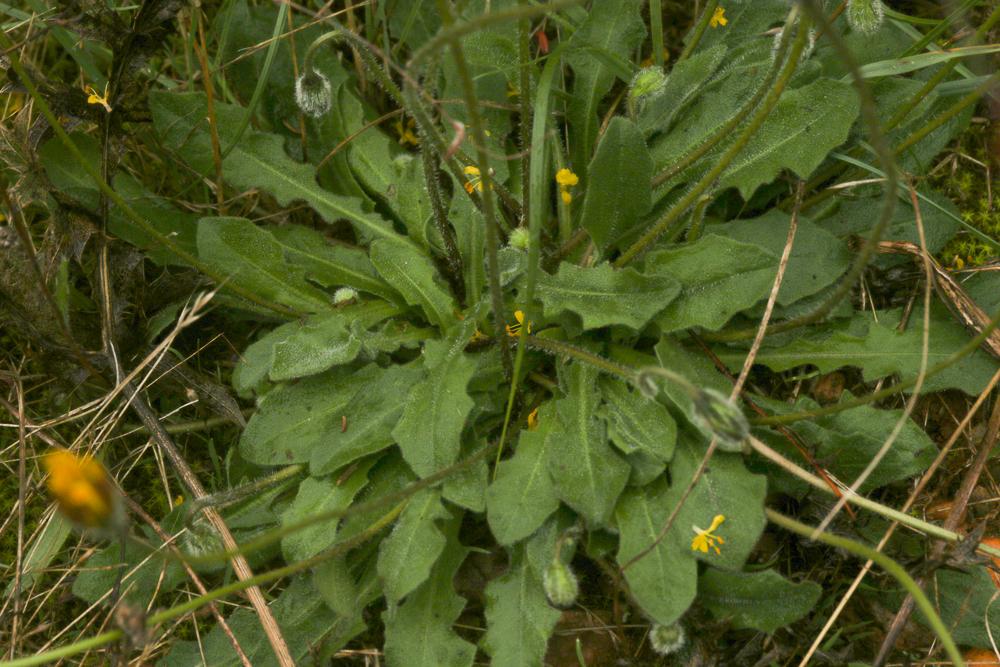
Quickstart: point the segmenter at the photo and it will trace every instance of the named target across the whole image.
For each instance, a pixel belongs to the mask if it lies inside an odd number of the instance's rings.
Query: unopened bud
[[[309,67],[295,82],[295,99],[298,106],[303,113],[314,118],[319,118],[330,110],[332,103],[332,88],[329,80],[325,75]]]
[[[716,437],[718,446],[722,451],[737,452],[742,451],[743,445],[750,433],[749,423],[741,410],[728,396],[709,388],[703,388],[695,395],[693,403],[693,417],[696,424]]]
[[[579,586],[577,578],[569,566],[562,562],[560,557],[556,556],[546,569],[543,575],[543,588],[550,603],[555,607],[564,608],[571,606],[575,601],[579,592]]]
[[[653,66],[642,69],[635,75],[630,86],[629,97],[632,102],[636,102],[655,95],[662,91],[666,80],[666,76],[661,68]]]
[[[337,305],[345,304],[354,300],[357,299],[358,295],[357,291],[350,287],[341,287],[336,290],[333,296],[333,302]]]
[[[649,638],[651,647],[659,654],[663,656],[668,656],[673,654],[683,648],[686,643],[686,634],[680,623],[665,626],[658,624],[654,624],[650,631]]]
[[[659,394],[660,390],[660,385],[657,377],[651,372],[644,368],[639,370],[636,374],[633,380],[633,384],[637,387],[643,397],[649,400],[655,400]]]
[[[847,10],[847,20],[852,29],[866,35],[874,34],[880,27],[884,18],[884,7],[881,0],[849,0]]]
[[[530,244],[530,233],[528,229],[524,227],[518,227],[511,231],[509,238],[509,243],[511,247],[522,251],[527,250]]]

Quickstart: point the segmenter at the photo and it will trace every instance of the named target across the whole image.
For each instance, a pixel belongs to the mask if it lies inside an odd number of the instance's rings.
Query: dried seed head
[[[319,118],[330,110],[332,103],[332,91],[329,79],[325,75],[309,67],[295,82],[295,100],[301,111],[305,114],[314,118]]]
[[[868,35],[875,33],[880,27],[884,18],[884,7],[881,0],[849,0],[847,11],[847,20],[852,29],[863,34]]]
[[[650,643],[655,652],[663,656],[668,656],[674,654],[685,646],[686,642],[686,633],[680,623],[675,623],[667,626],[656,624],[651,628],[649,636]]]

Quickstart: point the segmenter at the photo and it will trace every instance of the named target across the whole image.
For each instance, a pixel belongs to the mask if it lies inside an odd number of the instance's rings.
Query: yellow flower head
[[[527,420],[527,426],[529,430],[536,430],[538,426],[538,414],[539,408],[537,407],[528,414]]]
[[[466,191],[471,194],[475,190],[479,192],[483,192],[483,187],[481,177],[481,172],[479,168],[473,165],[468,165],[463,169],[463,173],[467,176],[467,181],[464,185]]]
[[[88,527],[93,527],[106,524],[113,511],[114,491],[103,466],[91,456],[79,456],[67,450],[54,450],[43,457],[42,463],[49,476],[47,482],[48,491],[55,499],[60,509],[69,519]]]
[[[415,121],[412,117],[404,123],[403,119],[399,117],[394,124],[394,128],[399,136],[398,143],[404,146],[408,144],[414,147],[420,146],[420,138],[414,133]]]
[[[564,205],[569,205],[573,199],[569,189],[579,183],[579,177],[568,168],[561,168],[556,173],[555,178],[560,190],[560,196]]]
[[[107,113],[111,113],[112,109],[107,98],[108,94],[108,84],[106,84],[103,95],[98,93],[92,86],[87,86],[85,92],[88,92],[87,104],[98,104],[104,107]]]
[[[710,25],[713,29],[720,25],[725,26],[729,23],[725,16],[725,9],[721,7],[717,7],[714,12],[710,20]]]
[[[692,527],[696,534],[691,543],[691,547],[692,551],[700,551],[706,554],[711,547],[718,555],[722,555],[718,545],[726,543],[724,539],[714,533],[725,520],[724,515],[719,514],[714,517],[710,527],[706,530],[693,526]]]
[[[506,325],[506,331],[509,336],[517,336],[520,332],[522,325],[525,327],[525,333],[531,333],[531,322],[525,323],[525,317],[523,311],[519,310],[515,310],[514,316],[517,323],[514,325]]]

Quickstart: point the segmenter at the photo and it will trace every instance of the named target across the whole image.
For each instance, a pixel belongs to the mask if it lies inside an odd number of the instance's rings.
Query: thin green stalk
[[[423,166],[425,181],[436,227],[444,245],[446,261],[452,290],[460,302],[465,302],[465,297],[462,258],[458,248],[455,232],[448,220],[441,191],[437,165],[434,159],[433,150],[430,146],[421,146],[420,150]]]
[[[605,358],[576,346],[550,338],[545,338],[532,335],[524,335],[524,341],[528,346],[553,355],[570,357],[577,361],[593,367],[600,371],[619,378],[626,382],[634,384],[638,375],[636,370]],[[678,377],[672,374],[671,380]]]
[[[459,36],[452,36],[448,41],[462,86],[472,138],[476,145],[477,165],[480,171],[482,208],[486,224],[486,246],[488,282],[493,319],[494,333],[496,341],[504,341],[504,321],[503,294],[500,286],[498,257],[499,235],[494,198],[492,173],[489,164],[489,151],[486,144],[486,136],[478,105],[474,82],[468,68]],[[447,0],[438,0],[437,5],[446,33],[456,25]],[[509,347],[503,342],[500,346],[501,358],[507,379],[512,379],[512,364]]]
[[[715,181],[739,154],[764,123],[776,105],[796,69],[808,38],[808,27],[804,18],[798,22],[798,31],[790,52],[775,83],[747,125],[710,171],[664,214],[659,221],[615,260],[614,265],[621,268],[644,251],[666,231]]]
[[[46,119],[53,131],[70,154],[88,174],[103,194],[121,210],[123,214],[164,247],[188,264],[221,285],[225,284],[228,290],[253,303],[284,316],[296,317],[302,314],[289,307],[268,301],[251,291],[234,284],[226,284],[228,277],[219,273],[177,244],[174,240],[163,234],[134,210],[102,177],[97,167],[85,158],[66,132],[42,95],[25,70],[7,34],[0,31],[0,47],[6,50],[11,66],[30,95],[38,109]]]
[[[879,218],[847,273],[830,296],[810,313],[767,326],[767,333],[772,334],[787,331],[822,320],[848,295],[874,255],[882,235],[891,222],[896,207],[898,175],[895,163],[895,156],[879,122],[877,108],[871,89],[865,80],[853,55],[840,35],[828,21],[818,0],[808,0],[802,4],[822,32],[826,35],[850,73],[861,102],[861,115],[867,131],[869,142],[878,157],[885,175],[883,184],[884,194]],[[730,333],[744,338],[749,330]]]
[[[685,170],[710,151],[724,139],[730,137],[732,133],[758,105],[771,88],[784,63],[791,41],[789,29],[797,13],[793,10],[786,19],[785,26],[770,68],[752,97],[744,103],[728,121],[700,144],[652,179],[652,186],[657,188]]]
[[[664,65],[664,57],[663,15],[661,0],[649,0],[649,9],[650,29],[653,53],[652,54],[653,62],[657,67],[662,69]]]
[[[923,591],[902,566],[885,554],[862,543],[840,536],[821,531],[815,537],[820,542],[846,551],[856,556],[876,563],[901,584],[912,596],[940,641],[953,665],[960,667],[966,666],[962,656],[946,626]],[[785,529],[811,539],[814,534],[812,528],[766,507],[765,512],[769,521]]]
[[[539,78],[534,103],[530,141],[524,148],[529,151],[527,189],[524,193],[524,215],[528,224],[529,236],[525,295],[521,307],[529,324],[534,316],[534,294],[536,289],[540,257],[541,229],[546,217],[548,208],[542,203],[547,201],[549,181],[545,172],[547,163],[546,140],[553,83],[561,58],[562,51],[565,43],[561,43],[549,56]],[[513,364],[513,370],[501,433],[500,443],[506,441],[526,351],[527,326],[522,326],[518,339],[519,343]],[[498,464],[503,451],[503,445],[497,451],[496,463]]]
[[[867,395],[833,405],[819,408],[813,410],[751,419],[750,422],[755,425],[771,425],[786,424],[807,419],[833,414],[871,403],[896,394],[914,386],[916,382],[915,377],[900,382],[892,386]],[[949,367],[976,350],[1000,324],[1000,310],[978,335],[971,339],[961,348],[950,356],[927,369],[926,377],[931,377]]]
[[[403,501],[360,533],[312,557],[220,587],[183,603],[149,616],[144,624],[148,628],[152,628],[196,610],[214,601],[245,589],[278,580],[296,573],[310,569],[325,561],[343,554],[364,543],[389,526],[398,516],[406,505]],[[9,661],[0,661],[0,667],[32,667],[45,664],[104,646],[122,639],[124,635],[123,630],[114,630],[52,650]]]
[[[680,62],[688,58],[700,42],[700,41],[708,26],[718,4],[718,0],[709,0],[706,5],[695,27],[691,39],[685,46],[677,61]],[[767,89],[767,83],[762,87]],[[779,55],[778,61],[781,60]]]
[[[531,197],[530,199],[531,157],[530,145],[532,126],[533,92],[531,88],[533,64],[530,51],[531,19],[523,18],[519,23],[518,47],[519,53],[519,130],[520,148],[522,152],[521,167],[521,218],[519,222],[519,226],[525,226],[530,215]],[[519,0],[519,6],[528,7],[528,0]]]
[[[258,80],[250,101],[241,120],[231,144],[223,150],[221,156],[223,161],[239,143],[248,126],[259,103],[267,84],[271,67],[280,42],[283,27],[286,22],[289,9],[289,2],[280,2],[279,8],[261,72],[258,76]]]
[[[897,155],[919,142],[929,134],[956,116],[964,110],[978,101],[1000,78],[1000,72],[994,74],[973,91],[961,99],[946,111],[939,115],[919,129],[912,133],[900,144],[895,149]]]

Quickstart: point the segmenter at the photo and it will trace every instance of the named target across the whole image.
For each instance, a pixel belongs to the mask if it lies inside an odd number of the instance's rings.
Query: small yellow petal
[[[479,176],[481,173],[480,169],[474,165],[468,165],[463,168],[463,173],[467,175]]]
[[[560,194],[562,200],[565,205],[569,205],[572,201],[572,195],[569,191],[565,190],[561,190]]]
[[[579,182],[579,177],[568,168],[563,168],[558,170],[555,176],[555,179],[558,184],[562,186],[576,186]]]
[[[720,25],[725,26],[728,24],[728,20],[725,17],[725,9],[721,7],[717,7],[714,12],[710,20],[710,25],[713,29]]]
[[[536,430],[538,426],[538,414],[539,408],[537,407],[527,416],[527,425],[529,430]]]

